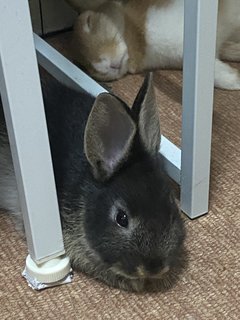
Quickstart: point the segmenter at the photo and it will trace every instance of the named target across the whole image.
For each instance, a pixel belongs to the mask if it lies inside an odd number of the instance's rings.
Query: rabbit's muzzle
[[[111,271],[112,271],[116,274],[128,279],[162,279],[166,273],[170,270],[170,267],[168,266],[162,267],[164,268],[155,269],[154,271],[150,271],[145,267],[142,265],[137,266],[134,272],[131,273],[124,270],[119,264],[115,264],[115,265],[111,267]]]

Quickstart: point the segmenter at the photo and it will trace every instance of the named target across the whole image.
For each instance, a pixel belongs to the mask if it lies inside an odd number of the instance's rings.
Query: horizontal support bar
[[[173,180],[179,184],[180,184],[181,178],[181,150],[174,144],[164,136],[162,134],[161,139],[161,144],[160,149],[163,156],[165,160],[165,166],[167,171],[169,175]]]
[[[55,49],[39,37],[38,35],[34,34],[34,40],[39,64],[57,79],[62,82],[78,91],[80,87],[91,95],[96,96],[103,92],[107,92],[107,90],[105,89],[94,80],[87,75],[71,62],[67,59]],[[166,137],[162,136],[161,147],[161,152],[165,158],[166,168],[169,176],[179,184],[180,184],[181,150],[170,141]]]
[[[79,90],[79,86],[80,87],[91,95],[96,96],[103,92],[108,92],[106,90],[90,77],[87,75],[71,62],[45,41],[38,36],[39,35],[34,34],[34,38],[35,46],[37,52],[37,56],[39,64],[57,79],[61,82],[75,89],[75,90]]]

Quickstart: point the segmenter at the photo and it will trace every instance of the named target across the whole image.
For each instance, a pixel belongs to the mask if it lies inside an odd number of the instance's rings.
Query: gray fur
[[[117,167],[121,164],[128,154],[134,138],[136,130],[136,126],[126,110],[122,109],[122,103],[113,96],[106,93],[102,93],[97,97],[95,101],[88,119],[85,131],[84,141],[85,153],[89,162],[93,168],[96,179],[100,177],[103,179],[108,178],[115,172]],[[114,136],[110,135],[113,130],[114,132]]]
[[[150,72],[149,77],[147,84],[145,96],[143,101],[142,106],[140,113],[139,129],[143,144],[150,154],[155,154],[159,150],[160,146],[161,136],[160,127],[159,114],[157,106],[154,92],[153,81],[152,77],[154,76]]]
[[[160,139],[160,127],[151,82],[151,77],[147,76],[131,109],[121,100],[110,94],[104,94],[95,99],[83,92],[77,92],[65,87],[52,78],[44,82],[43,95],[56,183],[66,252],[70,258],[73,268],[83,272],[111,286],[131,291],[158,290],[167,288],[175,283],[185,262],[185,256],[183,248],[184,234],[184,226],[180,216],[178,207],[172,195],[172,190],[164,169],[162,158],[158,151]],[[5,127],[0,121],[0,206],[19,213],[17,189]],[[123,212],[128,218],[128,224],[123,226],[118,218]],[[99,172],[99,159],[103,177]],[[109,159],[114,165],[109,167]],[[165,269],[171,270],[164,274]]]
[[[9,143],[6,133],[0,128],[0,208],[6,208],[13,213],[17,214],[20,213],[20,209],[18,195],[17,186],[12,159]]]

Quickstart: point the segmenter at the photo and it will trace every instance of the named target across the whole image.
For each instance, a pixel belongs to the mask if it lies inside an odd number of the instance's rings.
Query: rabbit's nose
[[[141,265],[137,267],[137,275],[141,278],[145,278],[148,274],[148,273],[142,265]]]

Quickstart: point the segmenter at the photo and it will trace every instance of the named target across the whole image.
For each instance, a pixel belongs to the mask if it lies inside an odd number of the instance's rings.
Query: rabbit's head
[[[160,140],[160,130],[158,110],[156,106],[151,78],[149,74],[145,79],[131,110],[123,102],[113,95],[106,93],[100,94],[95,101],[86,126],[84,144],[85,154],[91,167],[91,171],[94,178],[95,188],[90,187],[85,205],[84,224],[86,239],[91,249],[108,270],[125,279],[157,279],[178,263],[184,239],[184,229],[179,210],[174,197],[167,175],[164,170],[161,156],[159,152]]]
[[[78,63],[93,77],[98,80],[105,81],[114,80],[119,78],[126,74],[128,69],[128,51],[127,46],[123,37],[123,23],[122,18],[117,15],[115,20],[113,13],[111,18],[105,13],[90,11],[89,10],[79,15],[74,27],[73,38],[73,45],[74,57],[77,63]],[[120,8],[120,4],[116,3],[113,5],[116,6]]]

